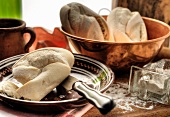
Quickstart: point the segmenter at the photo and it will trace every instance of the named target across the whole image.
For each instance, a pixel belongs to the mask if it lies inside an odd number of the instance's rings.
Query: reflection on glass
[[[170,70],[166,68],[167,69],[163,68],[167,65],[165,65],[166,61],[163,65],[162,62],[163,61],[156,63],[155,65],[151,64],[148,65],[148,66],[141,68],[136,66],[132,66],[131,69],[129,83],[129,92],[133,95],[135,95],[139,97],[140,99],[145,100],[150,100],[165,104],[170,104],[170,84],[170,72],[166,72]],[[162,66],[160,65],[161,63],[162,65]]]

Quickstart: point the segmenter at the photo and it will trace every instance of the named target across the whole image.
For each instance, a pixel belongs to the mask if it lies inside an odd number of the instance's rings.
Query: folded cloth
[[[68,41],[65,35],[60,31],[59,27],[55,27],[53,31],[47,29],[42,27],[33,27],[33,31],[34,30],[36,34],[36,38],[35,41],[31,47],[30,46],[29,52],[30,52],[36,49],[47,47],[58,47],[66,49],[70,51],[71,51],[70,47],[69,46]],[[24,39],[26,39],[28,41],[30,39],[30,35],[26,33],[25,35],[24,33]]]
[[[115,7],[108,16],[107,19],[107,23],[109,27],[111,34],[113,34],[112,37],[115,42],[133,42],[146,41],[147,39],[147,32],[145,24],[142,18],[138,12],[131,12],[129,9],[120,7]]]

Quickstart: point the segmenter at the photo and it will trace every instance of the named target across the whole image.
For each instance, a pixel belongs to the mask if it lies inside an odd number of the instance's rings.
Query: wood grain
[[[149,17],[153,18],[158,19],[167,23],[170,24],[170,14],[169,16],[170,8],[170,1],[168,0],[119,0],[118,5],[119,6],[128,8],[132,11],[137,11],[143,16]]]

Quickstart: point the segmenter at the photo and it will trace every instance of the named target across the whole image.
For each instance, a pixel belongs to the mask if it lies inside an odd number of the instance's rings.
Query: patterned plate
[[[114,80],[114,74],[112,71],[112,70],[102,63],[98,61],[83,55],[78,54],[74,54],[75,58],[75,62],[70,75],[71,75],[81,80],[90,82],[90,83],[95,85],[96,89],[96,90],[100,90],[102,92],[109,88],[109,87],[112,83]],[[0,94],[0,100],[13,108],[17,108],[21,110],[25,110],[39,112],[59,112],[72,109],[75,108],[81,107],[87,104],[87,100],[85,98],[81,97],[79,98],[67,99],[59,101],[54,101],[56,100],[50,101],[31,101],[19,99],[15,99],[11,97],[7,96],[3,94]],[[11,69],[12,66],[18,59],[24,55],[25,54],[20,54],[22,55],[17,55],[0,61],[0,82],[6,80],[17,81],[13,78],[12,74]]]

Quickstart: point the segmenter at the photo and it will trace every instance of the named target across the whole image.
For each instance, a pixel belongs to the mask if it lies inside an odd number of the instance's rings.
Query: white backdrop
[[[112,0],[22,0],[23,8],[23,14],[22,18],[25,22],[26,21],[27,26],[33,27],[38,26],[39,26],[52,30],[55,28],[53,27],[60,27],[61,25],[59,16],[59,12],[62,6],[63,6],[71,2],[78,2],[83,4],[91,9],[97,13],[98,13],[100,9],[105,8],[111,10],[112,6]],[[110,13],[106,10],[102,10],[100,13],[101,15],[105,15]]]

